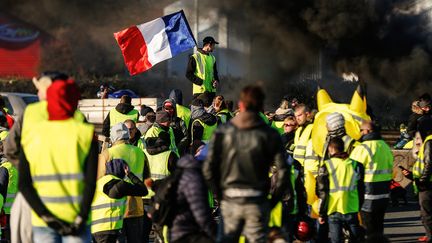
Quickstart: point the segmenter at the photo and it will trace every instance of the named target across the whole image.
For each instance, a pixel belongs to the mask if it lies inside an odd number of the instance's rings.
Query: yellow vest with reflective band
[[[350,159],[354,160],[363,164],[365,169],[365,176],[364,181],[365,183],[372,182],[376,182],[389,181],[392,179],[393,167],[393,155],[389,146],[382,140],[373,140],[369,141],[365,141],[360,144],[354,148],[350,155]]]
[[[161,127],[157,126],[152,126],[146,133],[144,137],[144,140],[151,137],[156,138],[158,137],[160,132],[164,131]],[[177,150],[174,133],[172,128],[170,126],[168,131],[170,136],[170,150],[176,154],[179,158],[178,148]]]
[[[184,106],[177,104],[176,105],[176,109],[177,117],[178,117],[184,121],[187,128],[189,128],[190,119],[191,113],[190,109]]]
[[[31,135],[26,134],[34,131],[32,126],[40,121],[44,121],[48,120],[47,101],[40,101],[27,105],[24,111],[23,119],[22,123],[21,140],[21,145],[24,146],[28,141],[25,139],[32,139]],[[85,122],[85,117],[81,111],[76,110],[73,118],[77,121]]]
[[[224,109],[220,111],[216,114],[220,119],[220,120],[223,124],[227,122],[228,120],[228,115],[230,115],[229,111],[227,110],[229,109]]]
[[[121,144],[116,144],[110,148],[108,150],[110,160],[117,159],[121,159],[125,161],[128,165],[130,169],[130,171],[136,175],[141,180],[143,179],[144,165],[145,156],[143,151],[139,148],[135,146],[125,143],[119,143]]]
[[[113,109],[109,112],[110,120],[110,127],[114,126],[114,125],[125,121],[129,119],[135,121],[133,122],[137,122],[139,114],[137,110],[133,109],[133,110],[126,114],[123,114],[119,112],[115,109]]]
[[[305,156],[306,152],[306,148],[309,140],[310,139],[313,126],[313,124],[309,124],[305,127],[300,127],[296,130],[295,135],[294,141],[295,147],[293,154],[294,158],[298,161],[303,165],[304,165]]]
[[[193,121],[192,126],[197,122],[200,123],[203,128],[203,134],[201,140],[203,142],[207,144],[210,141],[211,137],[216,129],[217,129],[217,123],[216,123],[213,125],[208,125],[201,121],[202,120],[197,119]],[[193,137],[193,128],[192,130],[192,139]]]
[[[350,159],[345,160],[337,158],[333,158],[324,162],[329,174],[329,191],[328,206],[327,215],[331,215],[333,213],[338,212],[342,214],[354,213],[359,212],[359,199],[357,187],[357,183],[359,176],[355,171],[356,162]]]
[[[92,212],[91,233],[95,233],[103,231],[113,230],[117,230],[122,229],[123,225],[123,216],[125,212],[126,196],[118,199],[111,198],[103,192],[103,189],[106,183],[107,183],[114,179],[121,180],[121,179],[115,176],[111,175],[106,175],[97,180],[95,193],[91,208]]]
[[[284,121],[273,121],[271,125],[271,127],[272,127],[277,130],[279,134],[284,134]]]
[[[79,212],[82,195],[84,191],[84,175],[83,170],[85,160],[89,152],[94,133],[93,125],[81,122],[71,119],[56,121],[41,121],[30,126],[35,130],[31,132],[32,139],[25,138],[31,133],[24,133],[22,139],[28,141],[23,148],[28,161],[33,182],[33,185],[42,201],[47,208],[53,215],[66,222],[71,223],[74,221]],[[32,216],[32,225],[38,227],[46,227],[47,225],[33,211]]]
[[[169,156],[173,152],[169,150],[155,155],[151,155],[146,152],[147,159],[148,159],[151,176],[152,180],[160,180],[165,178],[170,175],[170,173],[168,169],[168,164]],[[148,189],[148,193],[149,194],[142,198],[145,198],[150,199],[156,193],[150,189]]]
[[[199,85],[193,84],[193,94],[199,93],[210,92],[215,92],[215,88],[213,86],[214,75],[214,71],[215,57],[211,54],[206,55],[199,52],[196,53],[191,56],[195,59],[196,65],[195,72],[195,76],[203,80],[203,84]]]
[[[11,162],[7,161],[1,164],[0,167],[3,167],[7,169],[9,178],[8,181],[7,195],[3,208],[6,214],[10,214],[11,207],[15,199],[16,194],[18,190],[18,170],[13,166]]]
[[[424,170],[425,165],[424,160],[424,147],[426,142],[430,140],[432,140],[432,135],[428,135],[430,136],[427,136],[421,147],[418,154],[418,158],[415,163],[413,167],[413,174],[414,178],[420,178]],[[432,176],[428,179],[431,181],[432,181]]]
[[[2,141],[8,136],[9,132],[10,131],[5,130],[3,131],[1,131],[0,134],[0,141]]]

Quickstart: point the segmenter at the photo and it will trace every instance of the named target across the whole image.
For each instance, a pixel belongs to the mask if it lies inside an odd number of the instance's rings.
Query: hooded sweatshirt
[[[134,108],[135,107],[130,104],[124,103],[119,103],[115,108],[115,110],[122,114],[126,114],[133,110]],[[107,137],[111,136],[110,135],[110,129],[111,123],[110,118],[110,114],[108,114],[105,119],[103,123],[103,125],[102,134]]]

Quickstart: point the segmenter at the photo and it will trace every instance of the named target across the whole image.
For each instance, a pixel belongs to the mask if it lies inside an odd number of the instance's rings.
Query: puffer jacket
[[[204,233],[211,238],[215,238],[216,230],[216,225],[212,218],[210,208],[208,202],[208,191],[201,170],[202,166],[200,162],[196,160],[190,155],[186,155],[179,160],[177,165],[179,169],[182,169],[182,174],[179,181],[177,192],[177,213],[173,221],[173,225],[170,229],[170,240],[175,241],[189,234],[195,234]]]
[[[209,153],[203,167],[204,176],[207,181],[218,198],[229,201],[234,201],[238,203],[257,203],[265,201],[270,191],[270,181],[269,174],[271,166],[275,165],[278,172],[278,176],[271,202],[273,207],[282,196],[290,183],[288,166],[285,162],[285,155],[280,136],[276,131],[265,123],[258,113],[246,111],[247,112],[241,112],[227,123],[218,128],[212,138],[209,144]],[[242,196],[235,196],[236,191],[241,191]]]

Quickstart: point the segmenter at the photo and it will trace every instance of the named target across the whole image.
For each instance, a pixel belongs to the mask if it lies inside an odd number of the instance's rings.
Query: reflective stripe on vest
[[[8,183],[7,194],[5,202],[3,208],[6,214],[10,214],[11,208],[12,205],[15,199],[16,194],[18,191],[18,170],[13,166],[11,162],[7,161],[3,162],[0,166],[5,168],[8,172]]]
[[[423,142],[418,154],[418,158],[415,163],[413,167],[413,174],[414,178],[420,178],[422,175],[425,167],[424,154],[424,149],[426,142],[432,140],[432,135],[428,135],[430,136],[427,136],[424,142]],[[432,181],[432,176],[431,177],[430,175],[429,180]]]
[[[143,179],[144,165],[145,156],[143,151],[139,148],[135,146],[129,144],[123,143],[119,143],[121,144],[116,144],[114,145],[110,148],[108,150],[110,160],[117,159],[121,159],[125,161],[128,165],[131,171],[141,180]]]
[[[104,231],[121,229],[123,226],[123,216],[125,212],[126,206],[126,196],[118,199],[111,198],[103,192],[103,189],[106,184],[107,183],[114,179],[121,180],[117,177],[112,175],[106,175],[98,179],[96,186],[95,194],[91,208],[92,212],[91,232],[94,233]]]
[[[371,141],[366,141],[361,144],[354,149],[351,154],[350,158],[363,164],[365,168],[365,182],[374,182],[389,181],[392,179],[393,165],[393,156],[391,150],[385,142],[381,140],[373,140]]]
[[[349,159],[344,160],[337,158],[333,158],[325,161],[325,165],[327,168],[329,175],[329,190],[328,209],[327,214],[329,215],[335,212],[338,212],[342,214],[354,213],[359,211],[359,200],[357,188],[357,181],[359,178],[359,176],[355,170],[355,164],[356,162]]]
[[[214,71],[215,57],[211,54],[206,55],[199,52],[196,53],[191,56],[195,59],[196,64],[195,73],[197,77],[203,80],[203,84],[199,85],[193,84],[193,94],[199,93],[210,92],[215,92],[215,89],[212,82],[214,79]]]
[[[155,155],[151,155],[146,152],[145,151],[148,160],[150,172],[151,172],[151,178],[154,180],[158,180],[163,179],[168,176],[170,175],[170,173],[168,169],[168,162],[170,155],[173,152],[169,151],[166,151]],[[153,192],[150,188],[148,194],[144,198],[150,199],[154,194],[154,190]]]
[[[114,125],[125,121],[129,119],[135,121],[133,122],[137,122],[139,114],[139,112],[138,111],[134,109],[127,113],[128,114],[123,114],[119,112],[114,108],[109,112],[110,120],[110,127],[114,126]]]
[[[213,125],[208,125],[203,122],[199,119],[197,119],[193,121],[192,126],[192,128],[195,123],[196,122],[200,123],[203,128],[203,134],[201,140],[201,141],[207,144],[210,141],[211,137],[216,129],[217,127],[217,123],[216,123]],[[193,129],[191,129],[192,131],[192,139],[193,137]]]
[[[305,156],[306,152],[306,148],[309,140],[310,139],[313,126],[313,124],[309,124],[305,127],[300,127],[300,128],[296,130],[294,140],[295,148],[293,153],[294,159],[298,160],[303,166],[304,164]]]
[[[184,106],[177,104],[176,105],[176,112],[178,117],[184,121],[187,128],[189,128],[190,119],[191,113],[190,109]]]
[[[22,139],[28,142],[22,147],[29,162],[30,171],[33,181],[33,186],[46,207],[53,215],[70,224],[74,221],[80,210],[80,204],[84,190],[84,186],[83,176],[78,175],[83,173],[84,163],[90,149],[91,144],[93,140],[94,130],[93,125],[89,124],[71,118],[66,120],[52,121],[39,121],[31,125],[32,131],[29,133],[24,133],[23,136],[28,136],[31,134],[31,139],[23,137]],[[46,223],[33,212],[32,215],[32,225],[38,227],[46,227]]]

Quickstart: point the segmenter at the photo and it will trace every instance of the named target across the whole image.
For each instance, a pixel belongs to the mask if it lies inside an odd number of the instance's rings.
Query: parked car
[[[20,116],[23,114],[25,107],[29,104],[39,101],[39,99],[37,95],[33,94],[23,93],[1,92],[0,93],[0,94],[5,102],[6,107],[9,114],[13,116],[15,120]]]

